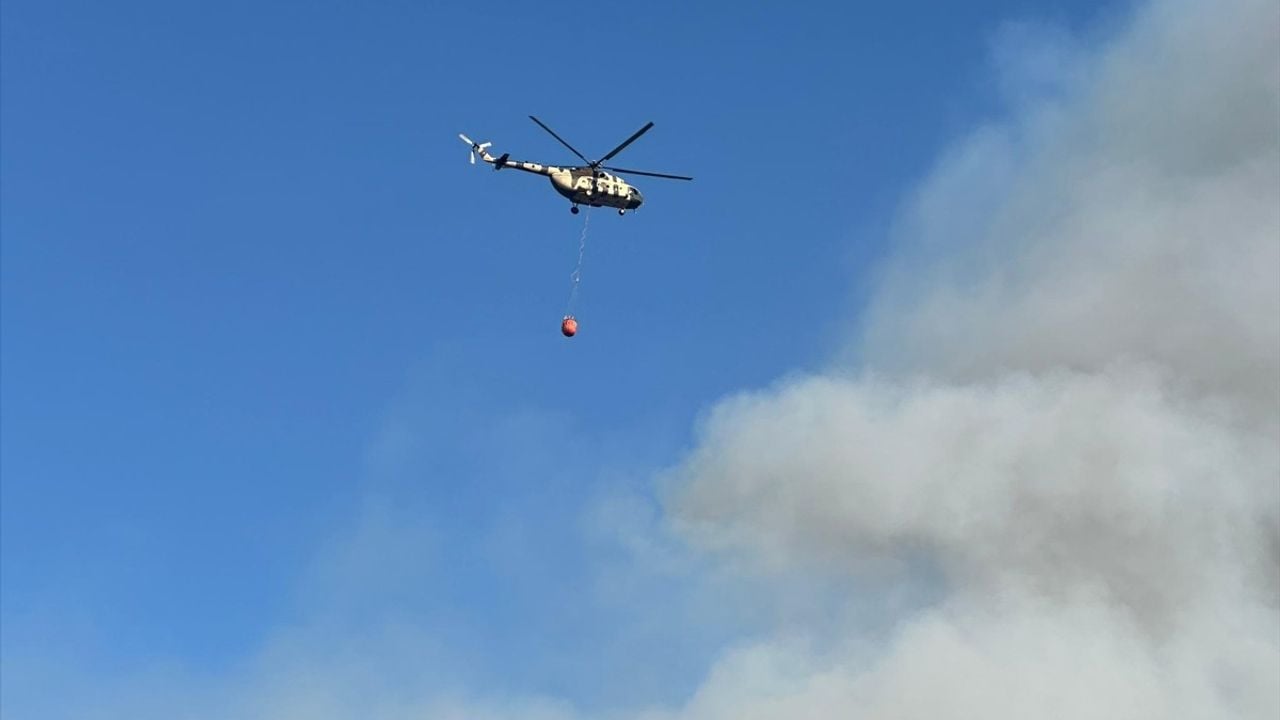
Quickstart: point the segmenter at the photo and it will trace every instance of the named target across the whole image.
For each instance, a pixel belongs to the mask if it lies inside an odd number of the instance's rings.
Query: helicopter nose
[[[633,208],[637,207],[644,202],[643,196],[639,190],[633,187],[631,190],[631,196],[629,205]]]

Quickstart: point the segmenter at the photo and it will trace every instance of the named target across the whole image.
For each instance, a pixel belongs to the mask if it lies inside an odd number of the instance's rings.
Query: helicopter
[[[549,177],[554,190],[571,201],[570,213],[579,214],[579,205],[616,208],[619,215],[638,208],[645,200],[638,189],[619,176],[608,172],[689,181],[693,177],[624,169],[604,165],[655,125],[651,121],[597,161],[591,161],[537,118],[531,115],[530,119],[576,155],[585,165],[559,166],[512,160],[507,152],[495,157],[488,152],[491,142],[478,143],[459,133],[460,139],[471,146],[470,162],[474,165],[477,155],[485,162],[493,165],[495,171],[510,168]]]

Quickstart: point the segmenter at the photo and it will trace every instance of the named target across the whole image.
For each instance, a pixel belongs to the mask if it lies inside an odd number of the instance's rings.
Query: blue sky
[[[562,697],[585,708],[678,701],[698,685],[714,652],[775,622],[778,609],[755,606],[741,581],[725,580],[678,546],[647,549],[665,559],[641,569],[619,535],[660,525],[662,473],[688,450],[699,415],[722,396],[826,363],[846,342],[898,209],[951,141],[1005,108],[993,49],[1010,22],[1057,28],[1087,39],[1107,29],[1122,7],[1088,1],[852,4],[630,3],[579,4],[11,2],[3,4],[0,327],[4,701],[13,718],[64,716],[59,696],[93,694],[162,666],[199,684],[242,674],[294,627],[365,638],[395,619],[425,640],[414,645],[445,685]],[[631,217],[597,210],[591,222],[574,340],[558,335],[582,222],[542,178],[469,167],[459,131],[527,161],[565,162],[569,155],[525,117],[534,113],[591,157],[602,154],[650,119],[656,127],[615,161],[625,167],[694,175],[692,184],[636,177],[647,204]]]

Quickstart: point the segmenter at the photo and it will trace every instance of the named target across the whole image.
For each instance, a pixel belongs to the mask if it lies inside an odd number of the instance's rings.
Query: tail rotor
[[[460,133],[459,138],[466,143],[471,146],[470,159],[470,164],[475,164],[476,160],[476,154],[479,153],[483,157],[487,155],[486,149],[492,145],[492,142],[476,143],[465,135]]]

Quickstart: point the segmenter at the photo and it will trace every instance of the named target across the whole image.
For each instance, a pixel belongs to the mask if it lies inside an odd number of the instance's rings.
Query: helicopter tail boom
[[[471,164],[475,164],[476,157],[493,166],[495,170],[510,168],[538,175],[549,176],[572,169],[567,166],[547,166],[535,163],[510,159],[510,153],[504,153],[496,158],[487,151],[492,146],[491,142],[478,143],[463,134],[459,134],[459,138],[471,147],[470,160]]]

